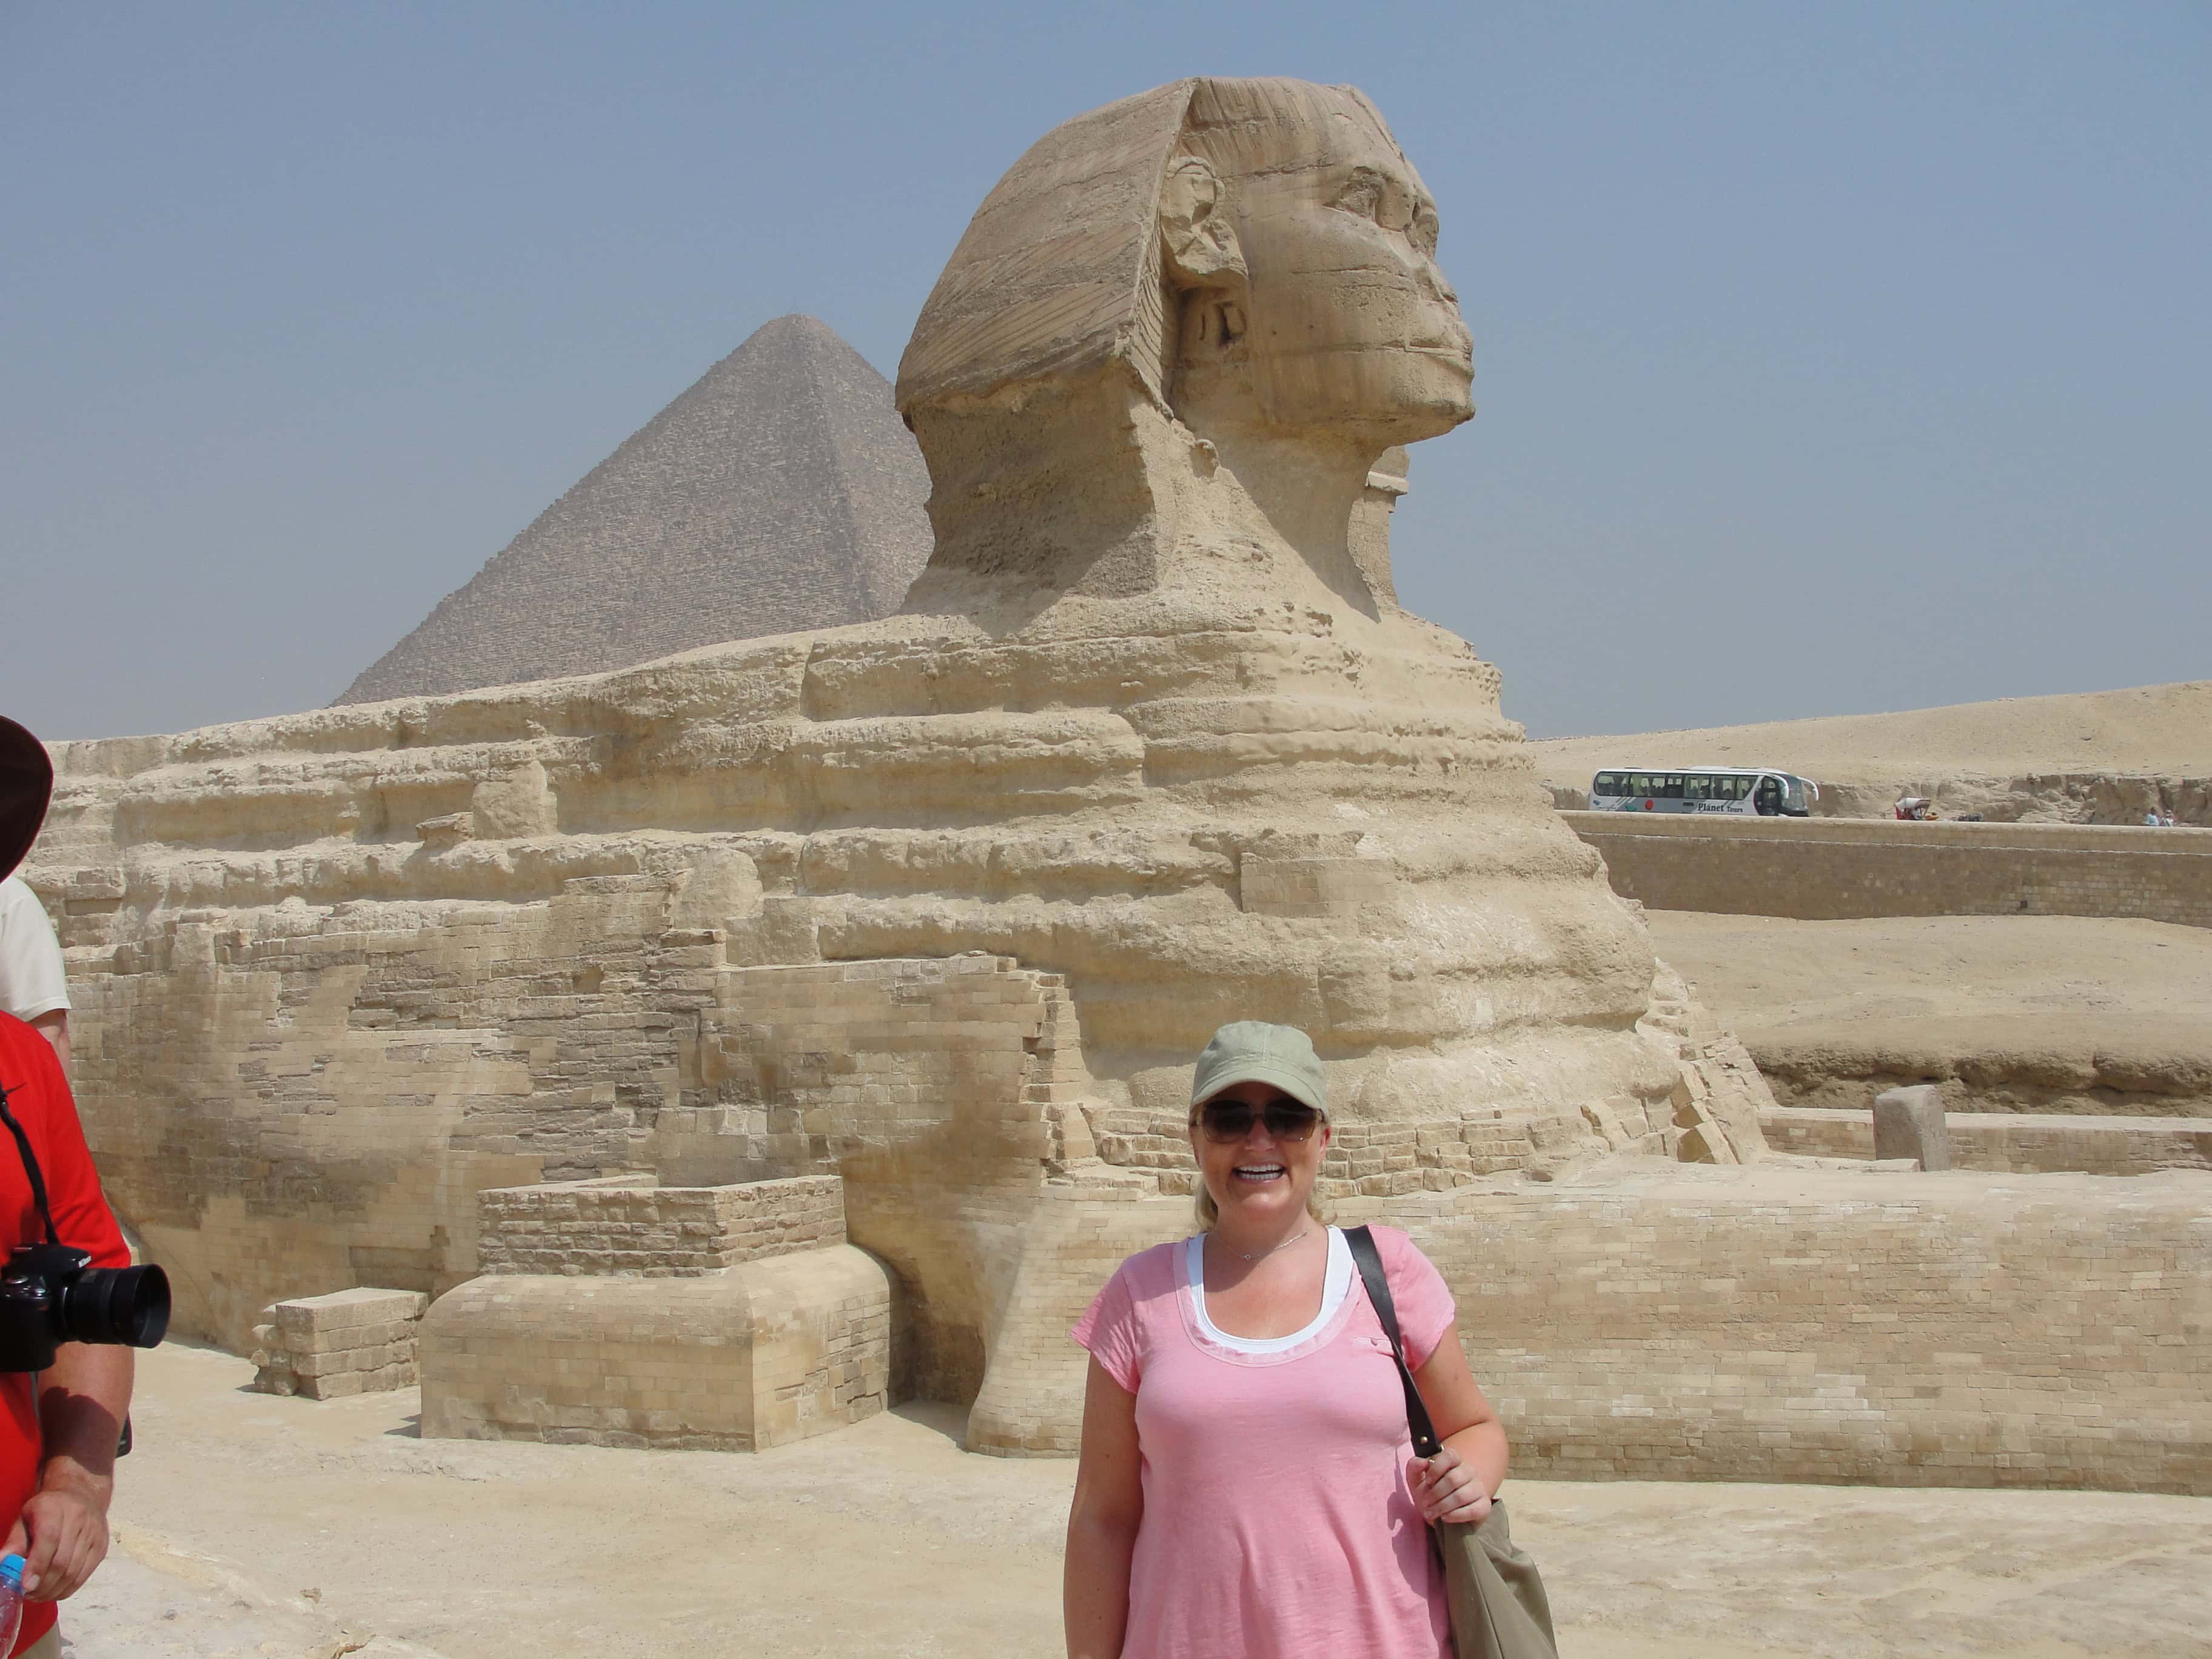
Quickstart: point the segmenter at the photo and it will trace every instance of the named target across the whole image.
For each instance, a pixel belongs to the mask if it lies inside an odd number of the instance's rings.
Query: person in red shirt
[[[59,1659],[57,1603],[82,1587],[107,1553],[115,1457],[132,1389],[135,1356],[130,1346],[66,1342],[44,1372],[0,1372],[0,1515],[8,1517],[4,1551],[25,1556],[23,1618],[9,1659]],[[0,1091],[38,1160],[60,1243],[90,1253],[94,1267],[129,1267],[130,1254],[102,1192],[68,1085],[52,1047],[27,1024],[0,1013]],[[0,877],[13,872],[36,836],[52,790],[51,763],[42,744],[14,722],[0,717]],[[28,1176],[11,1135],[0,1131],[0,1255],[46,1237]]]

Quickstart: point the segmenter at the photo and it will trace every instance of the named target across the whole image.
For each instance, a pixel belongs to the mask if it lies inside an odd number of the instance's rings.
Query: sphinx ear
[[[1229,291],[1241,298],[1248,285],[1248,272],[1236,233],[1222,207],[1223,191],[1217,174],[1202,157],[1184,155],[1170,163],[1161,191],[1159,218],[1164,259],[1170,285],[1178,289],[1206,289]]]

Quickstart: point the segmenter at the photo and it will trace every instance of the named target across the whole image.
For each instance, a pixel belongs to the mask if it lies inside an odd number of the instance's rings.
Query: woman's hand
[[[1413,1377],[1443,1444],[1434,1459],[1412,1461],[1412,1494],[1428,1521],[1470,1523],[1485,1519],[1492,1507],[1492,1496],[1504,1481],[1509,1460],[1504,1430],[1472,1375],[1455,1328],[1449,1326],[1426,1360],[1415,1371]]]
[[[1475,1471],[1447,1445],[1432,1458],[1413,1460],[1410,1491],[1426,1522],[1479,1522],[1489,1514],[1492,1502]]]

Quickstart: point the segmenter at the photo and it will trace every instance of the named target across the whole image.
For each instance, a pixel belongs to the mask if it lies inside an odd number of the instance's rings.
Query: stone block
[[[1943,1170],[1954,1168],[1944,1108],[1938,1088],[1929,1084],[1888,1090],[1877,1096],[1873,1106],[1875,1155],[1876,1161],[1917,1158],[1923,1170]]]
[[[254,1328],[255,1390],[276,1395],[330,1399],[408,1386],[413,1381],[417,1328],[429,1298],[420,1292],[364,1287],[279,1303],[266,1310],[266,1322]]]
[[[429,1299],[421,1292],[357,1287],[316,1297],[292,1299],[274,1305],[274,1322],[282,1337],[299,1346],[308,1346],[336,1332],[381,1323],[419,1320]]]
[[[841,1243],[827,1248],[759,1259],[700,1276],[626,1279],[507,1275],[477,1278],[441,1297],[426,1320],[421,1360],[424,1437],[498,1438],[688,1449],[754,1450],[840,1427],[884,1409],[890,1397],[892,1278],[879,1261]]]

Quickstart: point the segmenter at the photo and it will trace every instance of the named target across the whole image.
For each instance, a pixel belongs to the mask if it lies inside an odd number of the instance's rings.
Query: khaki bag
[[[1494,1499],[1490,1514],[1479,1523],[1445,1522],[1431,1527],[1431,1544],[1442,1565],[1456,1659],[1557,1659],[1558,1652],[1546,1590],[1533,1559],[1511,1542],[1503,1504]],[[1404,1357],[1402,1340],[1381,1259],[1368,1227],[1346,1229],[1346,1239],[1390,1346],[1403,1388],[1412,1444],[1418,1456],[1433,1457],[1442,1447]]]

